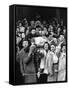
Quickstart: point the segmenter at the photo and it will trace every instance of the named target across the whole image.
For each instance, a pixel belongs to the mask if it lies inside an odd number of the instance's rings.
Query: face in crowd
[[[22,25],[22,23],[19,23],[19,27],[23,26]]]
[[[36,28],[36,34],[39,34],[39,28]]]
[[[30,23],[33,28],[35,26],[35,22],[33,21],[30,22]]]
[[[33,35],[35,34],[35,30],[34,28],[31,32]]]
[[[29,21],[25,20],[25,25],[26,29],[28,26],[28,22]]]
[[[25,36],[25,33],[22,33],[22,37],[24,40]]]
[[[60,35],[59,39],[61,43],[64,39],[64,36],[62,35]]]
[[[62,48],[62,52],[66,52],[66,46],[63,46]]]
[[[17,28],[16,31],[19,32],[19,28]]]
[[[44,25],[46,25],[46,21],[44,19],[43,24]]]
[[[63,29],[63,34],[66,34],[66,29]]]
[[[51,45],[51,51],[54,52],[56,48],[55,45]]]
[[[44,49],[47,51],[49,47],[48,43],[45,43],[44,45]]]
[[[28,47],[28,41],[23,41],[23,47],[26,48]]]

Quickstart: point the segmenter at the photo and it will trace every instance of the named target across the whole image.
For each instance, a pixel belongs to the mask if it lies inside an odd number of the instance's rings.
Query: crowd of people
[[[24,79],[23,83],[42,83],[58,81],[65,81],[66,79],[66,31],[67,29],[65,25],[64,24],[63,18],[62,20],[61,18],[59,22],[57,18],[54,18],[48,22],[45,20],[42,21],[40,16],[37,16],[35,21],[34,19],[28,21],[27,18],[25,18],[22,20],[18,20],[16,24],[16,57],[17,61],[20,65],[20,70],[21,74]]]

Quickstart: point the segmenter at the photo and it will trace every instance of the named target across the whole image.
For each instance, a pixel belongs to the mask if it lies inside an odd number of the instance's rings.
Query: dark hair
[[[67,44],[63,43],[61,45],[61,51],[64,45],[65,47],[66,45]]]
[[[53,40],[50,45],[50,46],[53,45],[56,47],[57,45]]]
[[[28,48],[27,46],[24,50],[27,54],[29,51],[29,49],[30,45],[28,40],[25,40],[22,42],[27,41],[28,43]]]
[[[54,42],[50,44],[50,51],[51,49],[51,45],[54,45],[56,47],[57,46]]]
[[[44,45],[47,44],[48,44],[48,50],[50,50],[50,44],[47,42],[45,42]]]

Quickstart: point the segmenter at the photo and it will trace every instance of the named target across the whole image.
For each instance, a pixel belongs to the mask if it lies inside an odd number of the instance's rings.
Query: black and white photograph
[[[19,85],[20,84],[24,85],[25,84],[38,84],[55,83],[60,83],[67,82],[67,8],[65,7],[57,7],[45,6],[41,6],[23,5],[14,5],[15,7],[15,18],[12,19],[15,19],[13,25],[14,23],[14,29],[12,28],[14,31],[10,31],[16,35],[11,37],[14,37],[14,44],[15,44],[13,48],[10,49],[15,49],[14,52],[16,54],[12,55],[15,56],[15,60],[12,64],[14,65],[13,70],[15,75],[10,75],[13,76],[15,79],[15,84]],[[11,70],[10,72],[12,73]],[[13,50],[12,51],[13,53]]]

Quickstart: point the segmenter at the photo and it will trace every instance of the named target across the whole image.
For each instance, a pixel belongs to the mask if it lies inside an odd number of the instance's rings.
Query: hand
[[[38,72],[37,75],[38,79],[40,76],[40,72]]]
[[[35,45],[31,45],[30,48],[29,54],[30,52],[30,54],[34,51],[35,47]]]

